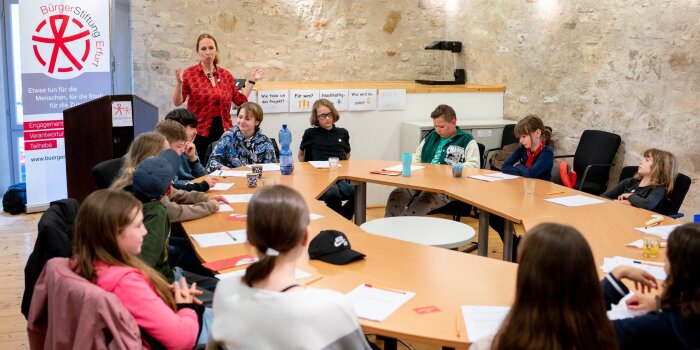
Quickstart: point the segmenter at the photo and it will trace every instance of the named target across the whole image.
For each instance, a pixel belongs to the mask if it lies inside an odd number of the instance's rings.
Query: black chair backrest
[[[621,169],[621,171],[618,182],[622,182],[621,181],[632,177],[636,174],[638,170],[638,166],[626,166]]]
[[[678,173],[675,180],[673,191],[669,194],[667,199],[663,200],[654,210],[656,212],[665,215],[671,215],[679,213],[680,208],[691,184],[691,179],[686,174]]]
[[[280,153],[278,145],[275,138],[270,138],[270,140],[273,146],[275,154],[275,156],[278,160],[279,162],[280,157]]]
[[[579,178],[582,177],[587,166],[593,164],[608,164],[612,163],[621,142],[621,137],[616,134],[604,131],[596,130],[585,130],[582,135],[578,144],[574,157],[573,169],[577,172]],[[609,167],[592,167],[588,172],[586,178],[586,182],[595,184],[598,188],[598,193],[603,192],[607,185],[610,169]]]
[[[69,257],[73,254],[71,249],[73,224],[79,208],[78,202],[74,199],[64,199],[57,201],[51,202],[50,207],[43,213],[41,218],[38,223],[38,233],[34,248],[28,259],[24,269],[25,285],[21,306],[22,313],[27,317],[29,310],[35,284],[39,277],[44,266],[49,259],[56,257]]]
[[[200,163],[206,168],[207,165],[210,157],[213,152],[214,149],[219,141],[219,140],[215,141],[214,141],[207,147],[203,161],[203,162]]]
[[[477,143],[479,150],[480,157],[479,155],[480,163],[480,168],[484,169],[484,161],[485,145],[480,143]]]
[[[92,170],[92,175],[95,183],[98,189],[106,189],[112,184],[119,174],[119,172],[123,165],[124,159],[120,157],[121,158],[117,158],[104,161],[96,165]]]
[[[508,124],[504,126],[503,130],[501,143],[500,147],[514,143],[518,143],[519,142],[519,138],[515,135],[515,125],[517,124]]]

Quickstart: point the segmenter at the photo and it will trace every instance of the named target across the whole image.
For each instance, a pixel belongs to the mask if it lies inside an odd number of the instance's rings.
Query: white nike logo
[[[334,245],[336,247],[338,247],[342,245],[346,246],[348,245],[347,241],[344,237],[340,236],[339,236],[335,238]]]

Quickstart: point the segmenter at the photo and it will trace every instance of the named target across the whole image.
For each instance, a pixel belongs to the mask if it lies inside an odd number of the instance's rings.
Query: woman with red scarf
[[[513,152],[503,164],[502,168],[502,172],[508,174],[551,181],[554,156],[553,149],[549,144],[551,140],[551,131],[544,126],[543,122],[539,117],[532,115],[528,115],[517,123],[515,127],[515,133],[519,140],[521,145],[517,150]],[[489,225],[498,232],[502,240],[504,236],[504,219],[498,215],[490,214]],[[513,254],[517,249],[519,239],[516,235],[513,241]]]
[[[238,106],[248,101],[247,98],[252,90],[256,81],[265,77],[265,73],[259,69],[253,70],[242,91],[238,90],[235,85],[235,79],[229,71],[219,66],[218,45],[214,37],[208,34],[202,34],[197,38],[196,50],[200,59],[198,63],[183,70],[177,67],[176,72],[177,83],[173,93],[173,102],[176,107],[187,101],[187,108],[197,116],[197,136],[194,141],[199,156],[204,155],[209,144],[219,140],[224,131],[233,127],[230,112],[232,102]],[[202,161],[205,165],[207,160]]]

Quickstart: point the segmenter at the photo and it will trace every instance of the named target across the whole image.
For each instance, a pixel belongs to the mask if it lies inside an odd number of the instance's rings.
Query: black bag
[[[26,212],[26,183],[16,183],[18,184],[11,185],[6,192],[3,197],[3,210],[11,214],[15,215]]]

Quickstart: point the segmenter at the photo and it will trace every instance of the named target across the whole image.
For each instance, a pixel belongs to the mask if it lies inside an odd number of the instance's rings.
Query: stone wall
[[[616,158],[616,164],[634,165],[645,149],[653,147],[670,150],[678,156],[682,171],[694,180],[682,208],[687,220],[700,211],[700,136],[700,28],[700,0],[616,0],[612,1],[508,0],[469,1],[449,0],[364,1],[279,0],[226,2],[209,0],[158,1],[132,0],[135,93],[155,103],[164,111],[172,109],[171,98],[175,67],[187,67],[196,61],[195,39],[202,32],[210,32],[218,39],[222,65],[238,77],[244,77],[254,67],[264,67],[270,81],[291,81],[412,80],[418,78],[450,79],[452,62],[451,54],[422,50],[428,42],[443,39],[464,41],[464,50],[456,63],[466,68],[468,82],[507,85],[504,115],[515,121],[529,113],[539,114],[554,129],[557,154],[573,153],[583,129],[599,129],[619,133],[624,141]],[[617,165],[611,176],[616,180],[619,169]]]

